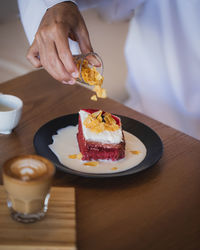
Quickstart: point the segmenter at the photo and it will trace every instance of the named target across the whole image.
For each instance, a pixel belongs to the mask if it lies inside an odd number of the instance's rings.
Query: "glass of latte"
[[[3,181],[5,189],[7,193],[7,204],[10,210],[12,218],[18,221],[26,223],[34,222],[39,220],[43,218],[48,208],[48,202],[50,195],[50,188],[53,176],[55,172],[55,167],[50,161],[43,157],[36,155],[25,155],[23,156],[18,156],[8,160],[3,166]]]

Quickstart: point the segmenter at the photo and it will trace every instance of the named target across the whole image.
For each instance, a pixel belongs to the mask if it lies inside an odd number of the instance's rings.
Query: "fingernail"
[[[74,85],[76,81],[73,79],[67,82],[72,85],[73,83]]]
[[[100,67],[101,66],[101,62],[94,56],[88,56],[87,59],[91,65],[98,67]]]
[[[66,84],[70,84],[71,85],[76,83],[76,80],[74,79],[72,79],[68,81],[62,81],[62,83]]]
[[[78,78],[79,76],[79,72],[74,72],[71,74],[73,78]]]

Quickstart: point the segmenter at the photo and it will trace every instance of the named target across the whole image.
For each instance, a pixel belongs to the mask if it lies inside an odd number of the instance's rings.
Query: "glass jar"
[[[104,67],[103,62],[101,58],[98,54],[94,52],[92,52],[85,54],[75,55],[73,56],[76,64],[79,71],[79,78],[75,79],[79,82],[85,84],[87,84],[92,85],[90,84],[84,80],[84,78],[82,74],[83,71],[82,71],[86,64],[88,68],[92,68],[95,67],[95,68],[100,74],[103,78]]]

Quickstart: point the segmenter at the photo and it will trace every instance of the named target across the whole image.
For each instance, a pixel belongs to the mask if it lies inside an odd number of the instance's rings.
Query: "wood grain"
[[[25,224],[14,221],[9,215],[9,211],[6,204],[6,194],[3,186],[0,186],[0,198],[1,202],[0,211],[0,221],[1,225],[0,230],[0,249],[5,250],[39,250],[43,249],[48,250],[75,250],[76,248],[75,211],[75,197],[74,188],[69,188],[53,187],[51,190],[51,197],[49,203],[49,208],[47,214],[44,219],[38,222],[29,224]]]
[[[161,160],[153,167],[143,172],[128,177],[109,179],[90,179],[74,176],[57,171],[54,186],[71,186],[76,187],[77,209],[77,242],[79,250],[148,250],[189,250],[195,250],[200,249],[200,194],[200,142],[159,122],[149,118],[111,99],[99,100],[95,102],[90,101],[91,91],[78,85],[69,86],[58,83],[44,71],[40,70],[0,85],[0,92],[13,94],[22,98],[24,103],[23,115],[19,125],[10,136],[0,136],[0,166],[7,159],[15,155],[26,153],[34,153],[33,142],[33,136],[40,126],[50,120],[60,116],[76,112],[83,108],[100,108],[106,111],[131,117],[144,123],[156,131],[162,139],[164,146],[164,154]]]

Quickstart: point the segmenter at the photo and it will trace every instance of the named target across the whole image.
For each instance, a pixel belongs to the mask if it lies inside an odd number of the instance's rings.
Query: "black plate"
[[[143,161],[136,166],[132,168],[122,172],[99,174],[86,173],[73,170],[61,164],[56,156],[50,149],[48,145],[52,144],[53,140],[52,141],[52,136],[56,134],[57,130],[66,127],[70,125],[77,125],[78,121],[78,114],[72,114],[63,116],[50,121],[42,126],[36,133],[34,137],[34,145],[35,149],[38,154],[47,158],[52,161],[55,165],[57,167],[61,170],[67,173],[73,174],[85,177],[93,177],[97,178],[114,177],[123,176],[133,174],[144,170],[152,166],[159,161],[162,155],[163,151],[163,146],[162,142],[160,138],[152,129],[140,122],[130,118],[118,115],[121,119],[123,125],[123,129],[128,132],[131,133],[140,139],[144,144],[146,146],[147,152],[146,156]]]

